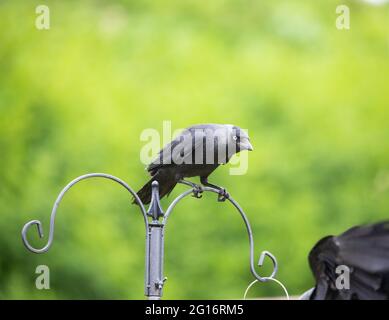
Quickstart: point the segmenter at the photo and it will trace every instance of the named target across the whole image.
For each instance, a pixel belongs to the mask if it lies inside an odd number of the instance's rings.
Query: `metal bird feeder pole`
[[[198,198],[200,198],[198,189],[192,188],[184,192],[174,199],[164,214],[160,203],[158,185],[157,181],[152,182],[152,194],[151,201],[147,213],[144,205],[139,198],[134,190],[126,183],[122,180],[112,175],[101,173],[92,173],[78,177],[69,183],[61,192],[58,196],[52,208],[48,241],[44,247],[37,249],[30,245],[27,239],[27,234],[28,230],[32,225],[36,225],[39,236],[43,237],[42,223],[38,220],[32,220],[25,224],[22,230],[22,239],[26,248],[32,252],[37,254],[47,252],[52,244],[54,235],[55,219],[58,207],[66,192],[74,185],[82,180],[99,177],[112,180],[124,187],[134,198],[138,204],[144,219],[146,235],[146,247],[145,288],[145,295],[148,299],[153,300],[161,299],[164,285],[166,279],[163,275],[164,249],[164,234],[167,221],[178,202],[187,196],[192,194]],[[273,264],[273,270],[270,276],[261,278],[255,270],[254,261],[254,247],[252,230],[248,219],[240,205],[230,196],[226,199],[238,210],[245,224],[249,239],[250,251],[250,269],[252,274],[258,281],[263,282],[274,280],[278,268],[276,259],[269,251],[262,251],[257,265],[262,266],[265,256],[269,257]],[[219,190],[208,187],[202,187],[201,192],[206,191],[215,193],[219,193]]]

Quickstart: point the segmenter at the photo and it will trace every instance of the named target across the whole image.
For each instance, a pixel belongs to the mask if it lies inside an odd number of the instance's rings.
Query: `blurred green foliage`
[[[91,180],[77,185],[65,198],[58,213],[54,245],[47,254],[35,255],[26,251],[21,242],[20,232],[24,223],[32,219],[41,219],[47,236],[51,206],[62,187],[76,176],[90,172],[105,172],[120,176],[137,190],[148,178],[138,155],[143,144],[138,137],[144,128],[162,129],[162,120],[172,120],[176,129],[199,123],[232,123],[248,129],[255,151],[249,154],[249,170],[245,176],[229,176],[227,167],[221,167],[212,175],[212,181],[227,188],[245,209],[253,227],[257,255],[265,248],[276,255],[280,265],[278,277],[293,294],[300,294],[314,284],[307,262],[307,254],[316,241],[325,235],[339,233],[353,225],[387,218],[389,205],[389,95],[388,91],[389,59],[389,5],[372,6],[360,1],[344,1],[351,9],[351,30],[339,31],[335,27],[337,1],[280,0],[276,1],[150,1],[13,1],[0,1],[0,299],[31,298],[86,298],[143,299],[144,228],[141,216],[124,190],[109,181]],[[252,277],[249,270],[247,235],[240,217],[228,203],[217,203],[213,194],[206,194],[201,201],[191,198],[179,204],[166,230],[165,275],[169,277],[165,289],[164,298],[240,298]],[[46,3],[51,9],[51,30],[39,32],[35,27],[35,6]],[[51,291],[35,290],[35,266],[46,263],[51,269]],[[249,296],[277,296],[283,293],[275,283],[257,284]],[[34,229],[28,235],[35,246],[43,246],[48,238],[38,239]],[[163,203],[164,207],[185,188],[181,185]],[[257,271],[265,275],[270,269],[270,264]]]

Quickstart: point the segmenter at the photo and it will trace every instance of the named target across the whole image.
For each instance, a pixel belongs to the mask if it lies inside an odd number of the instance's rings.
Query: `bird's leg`
[[[182,179],[177,182],[183,184],[193,187],[193,196],[196,198],[200,198],[202,197],[202,193],[203,191],[201,186],[190,181],[189,181]]]
[[[209,183],[207,177],[200,177],[200,179],[201,183],[205,186],[211,187],[216,189],[219,190],[218,199],[219,202],[223,202],[227,199],[229,198],[229,194],[225,188]]]

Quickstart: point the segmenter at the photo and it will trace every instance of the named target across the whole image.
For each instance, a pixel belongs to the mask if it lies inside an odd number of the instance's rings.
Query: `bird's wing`
[[[195,152],[199,151],[204,144],[205,134],[204,130],[200,130],[194,127],[192,127],[185,130],[178,136],[168,144],[161,150],[156,158],[147,168],[148,172],[152,172],[163,166],[168,165],[174,164],[185,163],[190,159]]]
[[[310,253],[309,258],[310,265],[317,281],[316,290],[311,297],[318,299],[389,299],[389,221],[372,225],[355,227],[336,237],[326,237],[317,243]],[[350,271],[350,289],[336,289],[336,279],[340,276],[336,272],[336,266],[344,265],[348,267]]]

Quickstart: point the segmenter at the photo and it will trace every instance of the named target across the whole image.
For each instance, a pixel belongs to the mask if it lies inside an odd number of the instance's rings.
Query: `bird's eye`
[[[236,141],[238,138],[235,134],[233,137],[233,141],[234,139]]]

